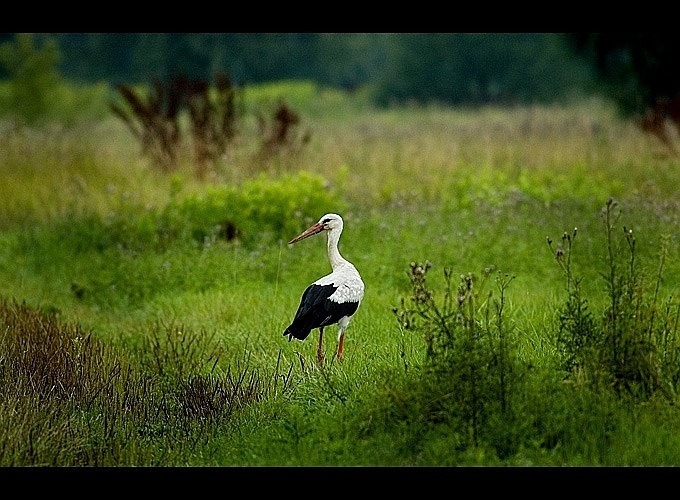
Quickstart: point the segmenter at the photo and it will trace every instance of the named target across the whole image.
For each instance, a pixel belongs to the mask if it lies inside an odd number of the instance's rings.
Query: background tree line
[[[675,62],[680,51],[680,38],[670,33],[485,33],[391,34],[369,33],[332,34],[310,33],[34,33],[33,37],[38,48],[51,43],[57,53],[56,68],[64,78],[77,83],[145,84],[154,79],[165,80],[179,73],[189,78],[209,80],[218,72],[227,73],[237,85],[292,79],[312,80],[320,85],[349,90],[365,89],[376,105],[404,102],[439,102],[449,104],[517,104],[531,102],[553,102],[590,92],[606,93],[626,111],[641,111],[663,99],[674,99],[680,88],[680,70]],[[0,46],[15,39],[16,33],[0,34]],[[12,69],[0,63],[0,79],[10,77]]]
[[[228,73],[236,84],[249,84],[288,79],[309,79],[321,85],[350,90],[368,87],[375,104],[409,101],[436,101],[453,104],[512,103],[540,100],[554,100],[589,84],[592,74],[587,64],[574,57],[564,36],[557,34],[328,34],[302,33],[263,34],[243,33],[208,34],[188,33],[106,33],[96,34],[74,33],[37,33],[33,36],[38,47],[53,39],[62,55],[57,68],[63,76],[73,81],[87,83],[104,81],[113,85],[147,83],[153,78],[164,80],[180,72],[190,78],[210,79],[217,71]],[[4,34],[2,42],[11,40],[14,34]]]

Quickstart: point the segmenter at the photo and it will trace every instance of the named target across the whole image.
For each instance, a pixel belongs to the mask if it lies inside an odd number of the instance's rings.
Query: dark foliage
[[[298,151],[310,140],[310,131],[305,131],[298,135],[296,129],[299,125],[301,120],[299,114],[294,111],[283,101],[279,101],[268,119],[260,112],[256,113],[260,133],[263,139],[260,152],[263,157],[269,157],[281,150]]]
[[[165,171],[176,170],[179,166],[182,148],[190,140],[193,151],[195,173],[200,178],[204,178],[226,151],[235,134],[239,118],[237,100],[240,90],[233,85],[227,74],[217,73],[213,87],[206,80],[190,79],[183,75],[173,76],[163,83],[154,78],[148,96],[128,85],[120,85],[116,87],[125,104],[114,102],[110,103],[111,111],[125,123],[142,145],[143,152],[149,155],[157,166]],[[189,115],[190,125],[186,128],[181,121],[184,112]]]
[[[572,44],[578,53],[593,61],[597,73],[602,81],[609,96],[617,102],[623,112],[640,115],[639,122],[643,129],[659,138],[666,147],[673,152],[677,152],[672,140],[672,135],[680,130],[680,66],[678,62],[680,55],[680,37],[670,31],[659,33],[582,33],[571,35]]]
[[[56,313],[35,310],[22,303],[0,299],[0,444],[0,464],[5,465],[31,466],[36,465],[156,465],[170,463],[207,439],[237,411],[272,394],[286,391],[291,378],[291,372],[276,374],[270,378],[246,367],[239,371],[220,373],[217,367],[219,352],[212,337],[204,333],[196,335],[177,324],[157,325],[148,336],[144,331],[140,338],[149,340],[136,355],[103,343],[79,328],[62,323]]]

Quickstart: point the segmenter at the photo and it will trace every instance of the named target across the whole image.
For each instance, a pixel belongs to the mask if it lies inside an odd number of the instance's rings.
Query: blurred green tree
[[[47,113],[54,103],[54,96],[58,91],[62,79],[57,69],[61,58],[61,53],[55,40],[49,39],[44,40],[41,46],[37,48],[32,34],[17,34],[14,40],[0,44],[0,64],[7,75],[10,83],[2,108],[4,112],[12,115],[16,119],[30,124],[34,123]]]
[[[624,115],[637,115],[640,128],[655,136],[674,154],[678,154],[677,138],[680,133],[680,66],[678,62],[680,55],[680,37],[674,33],[578,33],[570,35],[572,45],[576,52],[591,62],[595,70],[601,85],[601,91],[614,100]]]

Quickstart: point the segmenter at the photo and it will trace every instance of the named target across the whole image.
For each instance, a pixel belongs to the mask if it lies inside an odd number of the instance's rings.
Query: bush
[[[250,245],[257,241],[288,240],[292,235],[297,234],[310,218],[315,220],[325,213],[344,210],[345,204],[338,195],[327,188],[323,177],[305,172],[298,172],[273,181],[266,173],[246,181],[240,187],[228,185],[208,188],[200,194],[171,203],[162,215],[167,232],[177,224],[184,225],[194,240],[203,244],[219,239],[243,242]]]
[[[495,269],[493,265],[483,271],[482,280],[470,273],[461,276],[457,290],[453,288],[451,269],[444,269],[445,286],[441,300],[426,284],[426,275],[432,264],[411,263],[409,275],[412,287],[409,308],[402,299],[402,307],[393,309],[401,328],[421,334],[425,340],[426,354],[423,377],[419,379],[414,402],[408,404],[410,413],[417,407],[424,424],[444,423],[452,427],[461,450],[479,446],[490,447],[501,458],[515,454],[522,441],[522,422],[520,405],[515,405],[518,385],[522,377],[523,367],[517,355],[510,324],[506,324],[504,314],[506,289],[515,276],[496,274],[495,282],[499,297],[490,292],[480,301],[479,293]]]
[[[680,315],[680,304],[670,296],[664,302],[659,296],[667,251],[668,237],[663,238],[656,276],[649,277],[640,272],[636,256],[636,242],[633,230],[623,226],[624,250],[614,240],[614,229],[621,214],[617,202],[610,198],[601,213],[605,229],[605,271],[601,274],[608,292],[606,307],[598,316],[590,312],[588,299],[583,296],[580,278],[576,277],[572,268],[571,256],[577,231],[563,234],[561,243],[553,247],[550,237],[548,244],[566,279],[567,302],[560,308],[557,341],[563,367],[572,381],[584,381],[597,387],[612,388],[618,395],[628,395],[645,400],[658,392],[672,399],[676,396],[680,379],[680,339],[678,335],[678,319]],[[627,249],[628,262],[622,261],[626,253]]]

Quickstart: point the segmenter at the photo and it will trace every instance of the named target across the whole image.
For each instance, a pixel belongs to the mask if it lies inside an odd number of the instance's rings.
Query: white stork
[[[343,220],[339,215],[331,213],[323,216],[314,224],[288,243],[292,244],[323,231],[328,231],[327,246],[332,272],[310,284],[303,293],[299,307],[292,322],[283,333],[291,341],[293,337],[302,340],[306,339],[313,329],[319,328],[319,342],[317,350],[317,359],[319,364],[323,363],[322,341],[324,327],[337,323],[339,328],[338,335],[337,355],[338,361],[342,361],[343,346],[345,333],[351,318],[357,310],[364,295],[364,284],[354,265],[342,257],[338,249],[338,244],[343,228]]]

